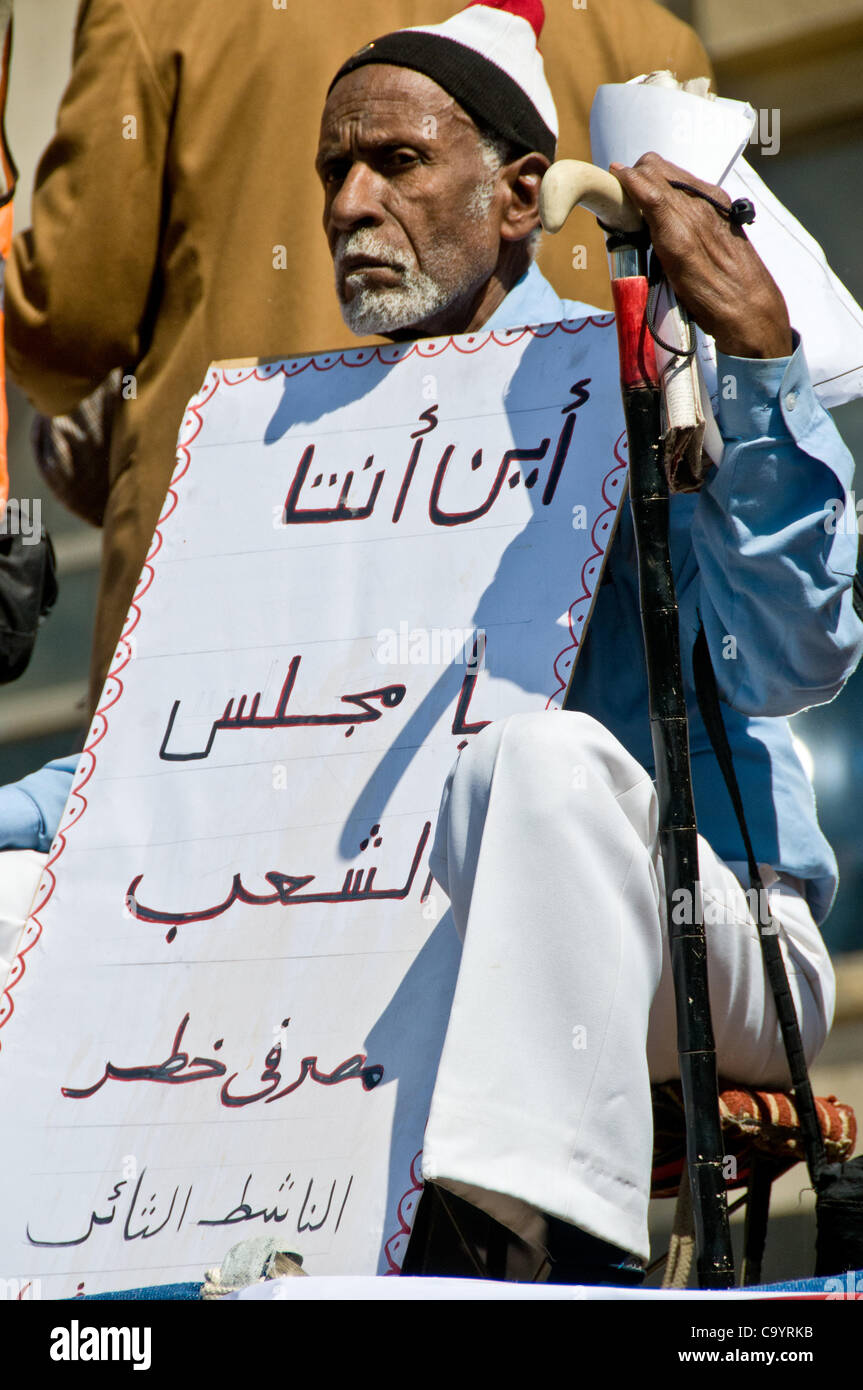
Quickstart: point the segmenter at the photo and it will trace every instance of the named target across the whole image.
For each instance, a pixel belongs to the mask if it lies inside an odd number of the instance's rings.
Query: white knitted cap
[[[556,138],[559,132],[557,111],[546,77],[542,57],[537,46],[545,16],[541,0],[506,0],[497,7],[475,0],[466,9],[440,24],[432,26],[414,26],[408,31],[437,34],[455,41],[472,50],[500,68],[519,86],[539,113],[544,123]]]
[[[389,33],[359,49],[339,70],[329,90],[346,74],[369,64],[394,64],[422,72],[440,85],[480,124],[511,141],[518,149],[537,150],[553,160],[558,132],[557,114],[537,44],[544,20],[542,0],[504,0],[498,5],[475,2],[440,25],[411,27]]]

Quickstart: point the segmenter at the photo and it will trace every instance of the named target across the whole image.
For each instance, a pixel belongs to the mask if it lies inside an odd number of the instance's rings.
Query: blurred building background
[[[863,302],[863,259],[860,254],[863,207],[863,0],[822,0],[816,8],[804,0],[676,0],[667,6],[696,28],[712,57],[721,94],[746,100],[768,114],[766,143],[750,146],[748,157],[764,180],[824,247],[831,265],[858,301]],[[65,511],[42,483],[30,456],[31,411],[25,399],[10,385],[10,470],[13,496],[41,499],[43,520],[53,537],[59,563],[60,597],[39,638],[31,665],[22,680],[0,690],[0,779],[17,779],[52,757],[81,748],[85,734],[86,683],[101,534]],[[863,670],[858,672],[834,704],[799,715],[793,723],[811,769],[823,826],[838,854],[842,879],[838,901],[824,932],[840,968],[838,1024],[813,1075],[816,1094],[837,1093],[863,1111],[863,912],[863,840],[857,820],[863,776]],[[16,203],[18,228],[27,226],[34,168],[52,132],[56,109],[68,75],[77,0],[27,0],[18,4],[6,130],[21,174]],[[813,1221],[802,1167],[778,1184],[764,1277],[783,1277],[812,1271]],[[863,400],[836,411],[837,423],[856,459],[863,459]],[[653,1203],[652,1225],[658,1249],[669,1224],[671,1203]],[[863,498],[863,472],[858,465],[857,495]]]

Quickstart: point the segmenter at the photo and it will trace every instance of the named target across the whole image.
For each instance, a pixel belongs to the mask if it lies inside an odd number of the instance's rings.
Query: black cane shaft
[[[703,719],[722,770],[735,812],[746,852],[751,884],[759,890],[759,936],[765,969],[774,999],[790,1071],[803,1144],[812,1185],[817,1189],[819,1176],[827,1161],[821,1125],[811,1086],[796,1009],[781,952],[777,923],[761,898],[763,888],[759,868],[746,823],[739,786],[734,772],[732,753],[720,711],[718,690],[705,634],[702,627],[693,652],[697,696]]]
[[[671,958],[675,989],[679,1062],[687,1131],[687,1152],[693,1200],[699,1279],[701,1288],[728,1288],[735,1278],[728,1221],[714,1041],[708,994],[706,942],[701,912],[696,911],[699,872],[696,825],[689,760],[688,727],[679,646],[676,595],[668,544],[668,491],[660,454],[661,421],[659,391],[648,385],[624,385],[623,397],[630,461],[630,495],[637,550],[651,728],[660,812],[660,845],[664,864]],[[685,911],[676,913],[681,889]]]

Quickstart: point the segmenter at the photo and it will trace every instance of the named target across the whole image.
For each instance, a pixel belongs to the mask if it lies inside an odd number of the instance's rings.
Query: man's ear
[[[517,159],[502,168],[500,175],[506,186],[507,199],[501,215],[500,235],[503,240],[515,242],[522,240],[540,225],[539,212],[539,194],[542,177],[550,165],[549,159],[537,152],[532,152]]]

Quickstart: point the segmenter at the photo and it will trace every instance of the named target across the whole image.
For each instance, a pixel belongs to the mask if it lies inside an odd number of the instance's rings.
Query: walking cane
[[[648,233],[640,215],[613,176],[589,164],[566,159],[551,166],[542,182],[540,208],[543,227],[553,233],[559,231],[577,203],[590,209],[607,231],[620,358],[622,395],[629,453],[630,499],[638,558],[640,601],[647,673],[650,720],[660,815],[660,846],[664,865],[671,957],[675,992],[679,1059],[700,1288],[728,1288],[734,1280],[724,1173],[714,1038],[709,1006],[705,932],[700,911],[684,914],[698,922],[675,924],[672,909],[682,888],[689,895],[682,900],[694,905],[699,872],[696,827],[689,758],[688,725],[681,670],[676,596],[668,543],[668,486],[662,459],[659,380],[652,340],[646,325]]]

